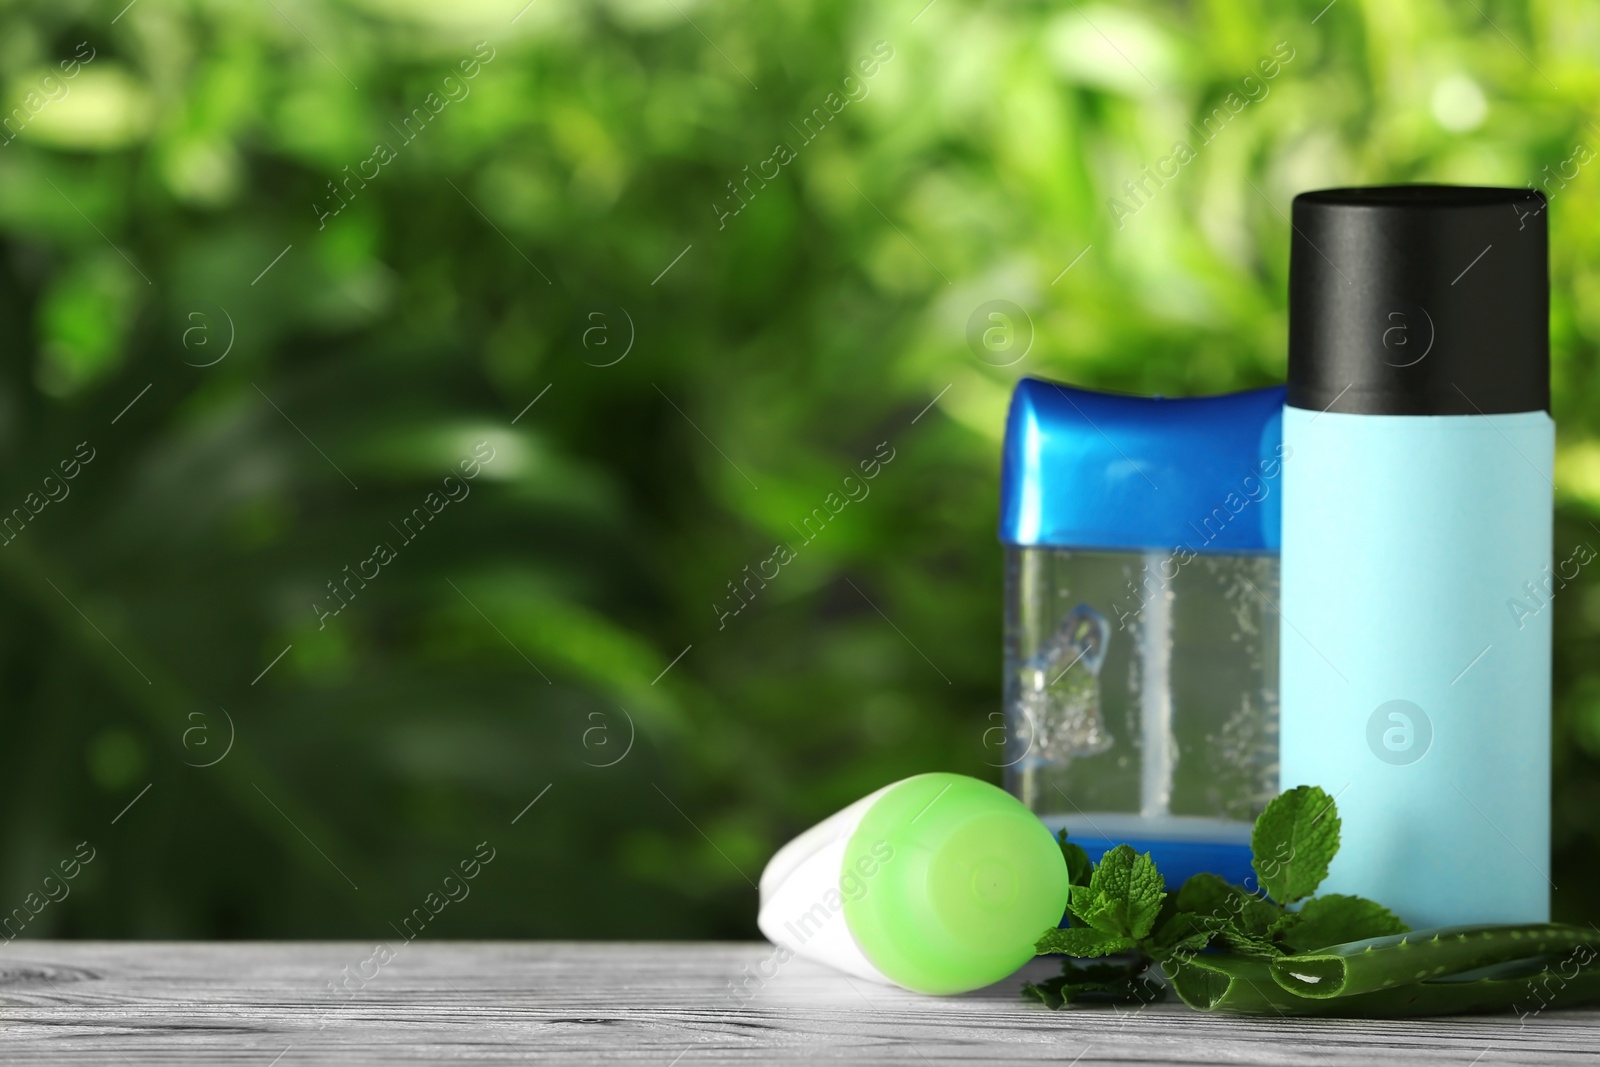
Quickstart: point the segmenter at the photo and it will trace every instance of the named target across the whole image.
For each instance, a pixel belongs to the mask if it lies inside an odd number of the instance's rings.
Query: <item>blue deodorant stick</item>
[[[1470,923],[1546,921],[1549,916],[1551,615],[1541,589],[1551,564],[1554,427],[1549,409],[1547,236],[1544,199],[1534,190],[1420,186],[1325,190],[1296,197],[1290,272],[1289,381],[1284,421],[1281,599],[1281,785],[1318,784],[1337,799],[1343,843],[1321,891],[1364,895],[1390,907],[1415,928]]]
[[[1109,394],[1024,377],[1013,394],[1003,450],[1000,534],[1006,553],[1004,726],[984,732],[985,743],[998,738],[1007,787],[1054,832],[1064,830],[1095,859],[1122,842],[1151,855],[1173,891],[1191,875],[1207,871],[1238,883],[1252,878],[1250,835],[1255,819],[1278,792],[1279,516],[1285,390],[1280,386],[1210,397],[1166,398]]]

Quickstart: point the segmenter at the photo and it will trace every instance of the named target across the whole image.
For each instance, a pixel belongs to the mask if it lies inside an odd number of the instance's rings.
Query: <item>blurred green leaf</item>
[[[994,776],[984,737],[999,706],[1001,557],[994,539],[999,439],[1012,383],[1026,373],[1107,389],[1184,396],[1262,385],[1283,377],[1289,200],[1307,187],[1400,181],[1536,185],[1550,194],[1554,413],[1560,428],[1555,559],[1599,537],[1600,168],[1590,110],[1597,86],[1590,12],[1577,0],[1483,7],[1135,3],[1064,7],[957,0],[754,5],[627,0],[589,4],[176,1],[117,10],[26,0],[0,10],[0,435],[0,509],[18,506],[85,441],[97,455],[0,555],[0,689],[8,741],[0,766],[10,810],[0,888],[20,900],[43,868],[89,837],[105,855],[29,931],[77,936],[380,937],[485,837],[499,851],[466,904],[440,918],[439,936],[753,937],[749,879],[783,839],[876,787],[931,767]],[[1589,566],[1555,596],[1555,913],[1593,920],[1600,743],[1600,580]],[[1026,309],[1033,346],[1004,367],[967,349],[968,316],[996,297]],[[481,439],[497,457],[416,534],[398,529]],[[200,768],[183,732],[225,711],[238,732],[226,759]],[[1110,207],[1184,139],[1196,155],[1120,218]],[[829,508],[882,442],[896,451],[858,499]],[[1255,95],[1208,143],[1191,128],[1238,91]],[[95,53],[60,93],[41,81],[83,43]],[[382,540],[396,550],[375,578],[352,578]]]

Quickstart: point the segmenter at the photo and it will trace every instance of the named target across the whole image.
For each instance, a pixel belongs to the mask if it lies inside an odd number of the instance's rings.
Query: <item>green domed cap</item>
[[[907,779],[883,795],[867,812],[846,847],[840,883],[847,925],[866,957],[891,980],[913,991],[934,994],[958,993],[989,985],[1015,972],[1033,956],[1037,936],[1061,921],[1070,887],[1065,863],[1053,836],[1034,814],[1004,790],[967,776],[933,772]]]

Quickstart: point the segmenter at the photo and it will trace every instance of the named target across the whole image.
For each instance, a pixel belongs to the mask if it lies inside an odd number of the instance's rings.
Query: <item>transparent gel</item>
[[[1170,881],[1192,869],[1217,869],[1216,847],[1245,860],[1253,821],[1278,789],[1278,554],[1104,551],[1008,545],[1006,551],[1005,687],[1007,788],[1054,830],[1064,829],[1091,850],[1125,841],[1155,852]]]

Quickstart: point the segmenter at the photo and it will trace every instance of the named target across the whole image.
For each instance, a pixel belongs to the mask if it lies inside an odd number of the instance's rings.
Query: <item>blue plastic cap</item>
[[[1197,553],[1278,551],[1280,540],[1281,471],[1284,461],[1281,427],[1285,388],[1273,387],[1213,397],[1178,399],[1130,397],[1079,389],[1037,379],[1021,379],[1013,394],[1003,447],[1000,537],[1005,544],[1121,550],[1190,550]]]

